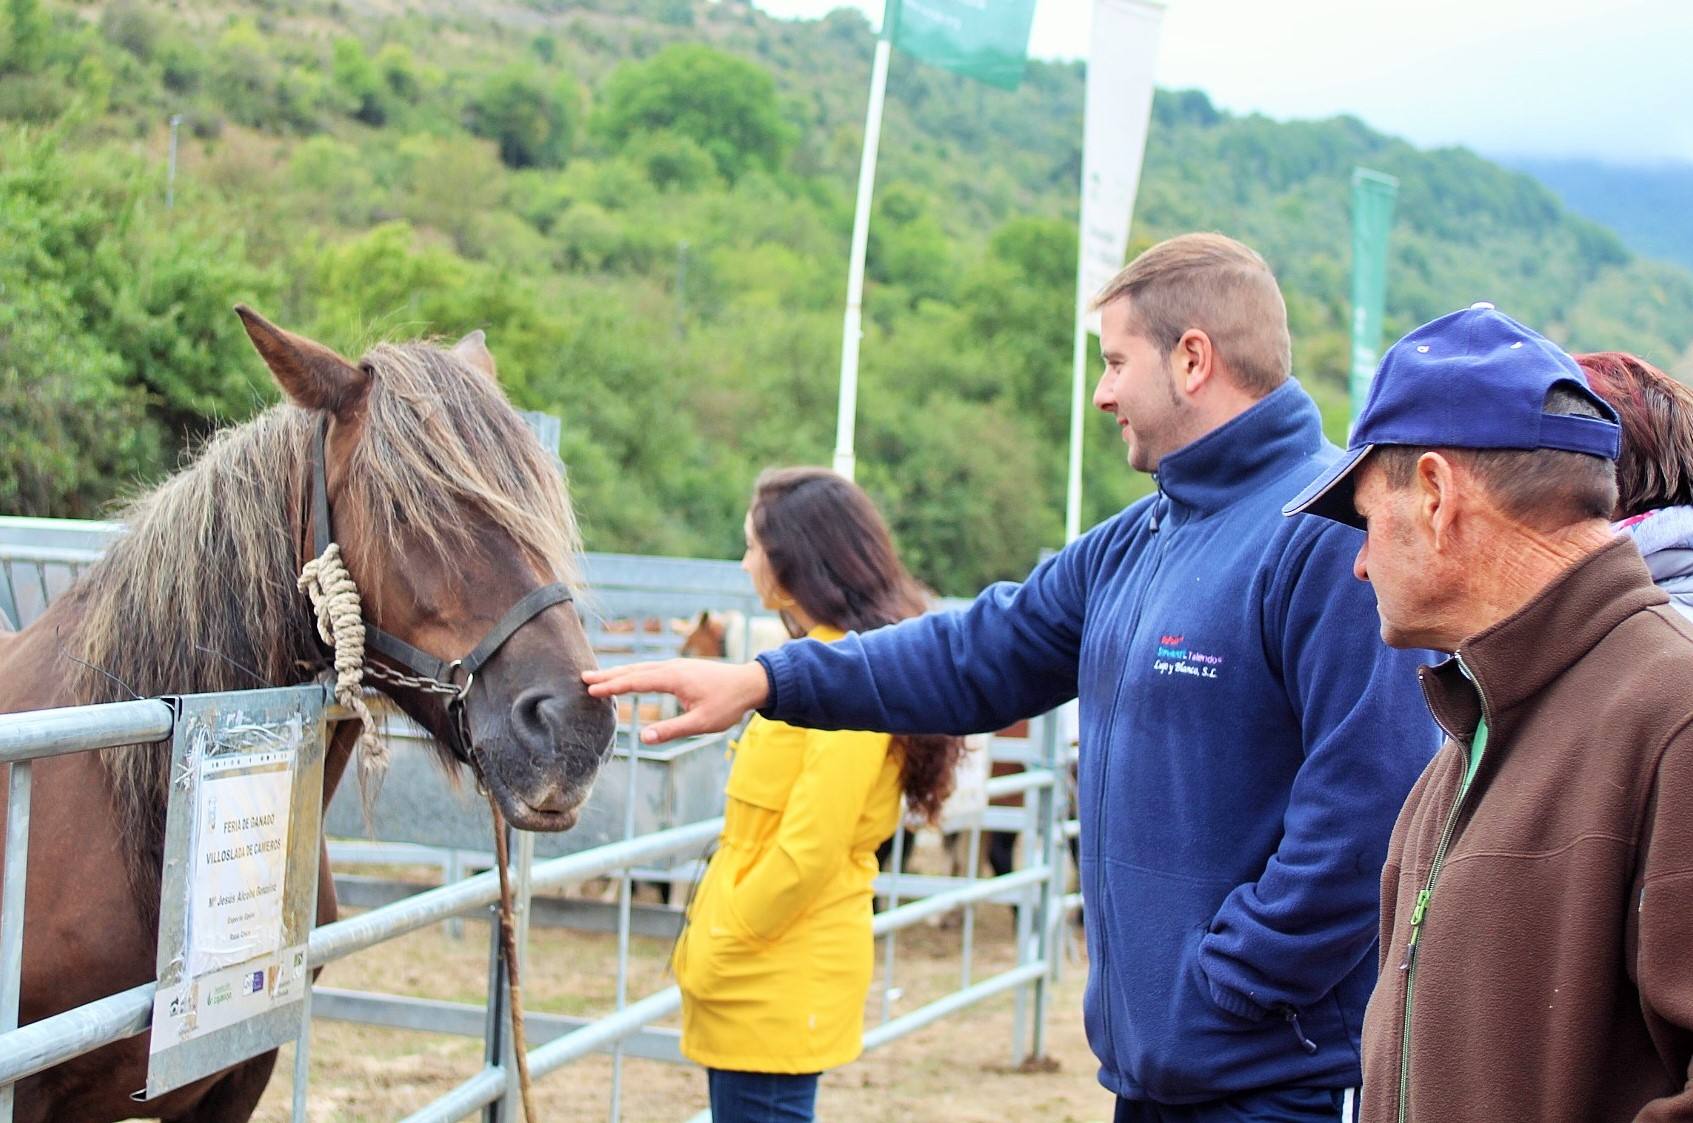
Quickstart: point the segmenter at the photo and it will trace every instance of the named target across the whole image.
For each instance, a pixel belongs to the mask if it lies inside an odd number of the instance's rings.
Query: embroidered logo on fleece
[[[1183,634],[1163,634],[1159,636],[1153,668],[1158,675],[1186,675],[1204,679],[1216,679],[1225,660],[1224,656],[1197,650],[1187,643],[1187,637]]]

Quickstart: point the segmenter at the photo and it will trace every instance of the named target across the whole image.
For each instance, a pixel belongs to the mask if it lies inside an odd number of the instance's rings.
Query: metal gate
[[[881,1020],[865,1032],[865,1049],[877,1048],[994,995],[1015,992],[1012,1061],[1044,1053],[1049,986],[1060,966],[1061,918],[1079,899],[1065,896],[1069,757],[1054,714],[1033,721],[1029,739],[996,743],[995,756],[1025,763],[1026,771],[988,781],[990,796],[1023,795],[1023,807],[994,807],[949,829],[1011,829],[1022,836],[1026,866],[997,878],[946,878],[905,872],[897,833],[893,871],[878,879],[876,890],[890,905],[873,923],[882,944]],[[572,838],[514,832],[513,854],[520,950],[535,914],[561,911],[534,897],[598,875],[619,878],[618,902],[609,916],[562,910],[562,918],[603,930],[615,923],[619,962],[614,1009],[593,1020],[529,1015],[529,1070],[536,1081],[593,1052],[610,1052],[615,1057],[609,1117],[620,1118],[622,1054],[679,1062],[674,1031],[656,1025],[681,1005],[674,985],[632,999],[627,986],[630,934],[667,920],[632,905],[632,881],[643,876],[685,879],[697,871],[692,859],[720,829],[722,819],[690,806],[665,823],[642,813],[654,788],[682,760],[710,758],[721,737],[651,750],[639,743],[640,699],[593,797],[617,825],[615,838],[593,838],[599,844],[537,861],[536,844],[565,848]],[[21,1028],[16,1028],[32,759],[170,738],[173,712],[163,701],[152,700],[0,716],[0,757],[11,777],[0,929],[0,1123],[10,1120],[12,1085],[21,1078],[147,1028],[155,985],[146,984]],[[481,1036],[485,1066],[459,1086],[407,1118],[452,1121],[483,1110],[489,1120],[516,1119],[516,1070],[506,1020],[504,967],[491,945],[487,1004],[477,1007],[317,988],[312,1015]],[[313,969],[426,926],[491,909],[499,894],[493,871],[459,879],[457,872],[492,863],[459,847],[425,847],[352,841],[332,844],[332,857],[416,861],[421,853],[442,864],[448,882],[313,931],[308,962]],[[738,607],[750,621],[758,600],[734,563],[589,554],[590,627],[615,613],[688,615],[703,607]],[[110,524],[0,519],[0,610],[20,625],[38,615],[94,558],[116,528]],[[959,988],[938,999],[895,1016],[898,931],[960,908],[965,914]],[[973,977],[973,906],[988,900],[1015,908],[1016,965],[981,980]],[[295,1119],[302,1119],[309,1086],[308,1048],[303,1038],[296,1052]]]

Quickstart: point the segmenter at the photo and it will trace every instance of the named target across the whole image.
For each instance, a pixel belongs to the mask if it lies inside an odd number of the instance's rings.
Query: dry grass
[[[1080,1011],[1085,964],[1072,958],[1052,995],[1046,1054],[1056,1063],[1031,1072],[1010,1068],[1014,999],[1005,994],[901,1039],[823,1077],[818,1118],[859,1121],[942,1119],[960,1123],[1014,1120],[1089,1123],[1110,1117],[1112,1099],[1094,1080],[1095,1065],[1083,1036]],[[319,1021],[312,1030],[311,1123],[373,1123],[401,1118],[475,1073],[481,1065],[481,1040]],[[463,939],[453,940],[440,925],[329,966],[324,985],[481,1003],[486,991],[488,928],[481,922],[466,922]],[[524,988],[530,1009],[578,1016],[605,1013],[615,1006],[616,941],[613,936],[538,928],[531,933],[530,970]],[[706,1107],[704,1074],[696,1068],[631,1058],[623,1062],[621,1118],[629,1123],[679,1123]],[[960,974],[960,932],[920,927],[898,933],[896,1017],[957,987]],[[612,1060],[596,1055],[548,1076],[536,1086],[537,1110],[548,1123],[609,1120]],[[1010,910],[990,905],[977,910],[975,979],[1013,964]],[[636,938],[631,951],[630,999],[638,998],[671,982],[662,969],[669,943]],[[284,1123],[290,1118],[292,1050],[286,1048],[256,1118],[259,1123]],[[867,1005],[867,1025],[881,1020],[880,975]]]

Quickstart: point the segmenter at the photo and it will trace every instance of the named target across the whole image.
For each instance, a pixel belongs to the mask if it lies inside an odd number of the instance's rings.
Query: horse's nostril
[[[531,743],[539,742],[554,745],[558,744],[568,732],[568,699],[556,693],[542,689],[529,689],[519,695],[512,707],[512,721],[520,740]]]
[[[615,725],[615,708],[608,700],[592,698],[584,692],[574,696],[534,687],[521,693],[512,706],[512,723],[519,740],[533,747],[545,746],[555,751],[566,750],[568,746],[604,747],[608,754]]]

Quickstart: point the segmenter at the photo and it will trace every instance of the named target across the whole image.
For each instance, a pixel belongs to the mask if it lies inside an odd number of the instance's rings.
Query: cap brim
[[[1326,518],[1361,529],[1365,526],[1354,507],[1354,471],[1375,446],[1368,445],[1355,449],[1347,450],[1337,461],[1281,509],[1284,516],[1307,514]]]

